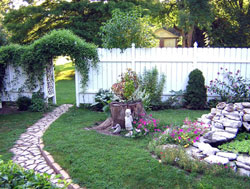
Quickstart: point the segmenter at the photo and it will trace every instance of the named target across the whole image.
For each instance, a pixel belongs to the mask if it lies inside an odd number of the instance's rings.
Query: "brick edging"
[[[54,170],[56,174],[60,174],[61,176],[60,178],[65,180],[69,183],[70,183],[67,188],[70,189],[80,189],[80,186],[76,184],[73,183],[72,180],[67,172],[61,168],[61,166],[54,161],[54,159],[50,153],[44,150],[43,151],[44,145],[42,140],[40,137],[39,141],[39,145],[38,146],[39,150],[50,168],[52,168]]]

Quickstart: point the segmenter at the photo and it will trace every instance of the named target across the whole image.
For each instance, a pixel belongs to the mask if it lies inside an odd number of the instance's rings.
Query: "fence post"
[[[48,92],[47,79],[47,73],[46,68],[45,68],[43,80],[44,88],[44,98],[47,103],[48,103]]]
[[[53,62],[53,58],[51,61],[52,71],[54,84],[53,89],[54,94],[53,99],[53,104],[56,104],[57,102],[56,96],[56,92],[55,79],[55,74]]]
[[[134,72],[136,68],[135,65],[135,45],[136,44],[132,43],[132,61],[131,59],[132,65],[132,69]]]
[[[193,51],[194,49],[193,54],[193,69],[196,69],[198,67],[197,64],[197,54],[198,56],[197,51],[198,47],[197,49],[198,45],[198,43],[196,42],[195,41],[194,46]]]
[[[75,93],[76,97],[76,106],[79,107],[80,106],[79,97],[79,81],[78,83],[79,78],[79,74],[77,70],[77,68],[75,68],[75,85],[76,95]]]

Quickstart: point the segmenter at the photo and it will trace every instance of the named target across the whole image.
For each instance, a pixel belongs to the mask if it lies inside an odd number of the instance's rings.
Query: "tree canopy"
[[[112,18],[105,23],[101,28],[101,35],[103,43],[103,47],[108,49],[115,48],[119,48],[123,50],[127,48],[131,47],[131,44],[134,43],[136,47],[151,47],[156,46],[156,39],[153,34],[153,28],[145,17],[143,18],[141,17],[141,13],[137,10],[135,10],[127,12],[121,12],[120,9],[115,9],[112,14]]]
[[[96,2],[91,2],[87,0],[74,0],[70,1],[62,0],[45,0],[42,4],[38,5],[30,5],[26,7],[22,7],[17,10],[12,9],[9,13],[5,15],[4,22],[5,27],[12,33],[10,40],[15,43],[26,44],[31,42],[39,38],[48,32],[53,29],[62,29],[60,28],[68,29],[72,31],[77,35],[84,39],[88,42],[92,42],[100,46],[102,43],[98,33],[102,24],[111,18],[111,13],[115,8],[119,8],[124,11],[128,10],[132,10],[134,7],[139,6],[146,8],[152,4],[153,0],[144,0],[140,1],[136,0],[130,0],[126,1],[120,0],[109,0],[107,3],[103,0]]]
[[[5,14],[3,21],[3,25],[8,32],[11,42],[22,44],[28,44],[44,35],[54,29],[67,29],[89,42],[93,43],[100,47],[102,46],[102,41],[99,35],[100,29],[107,21],[111,19],[113,10],[119,9],[123,12],[128,12],[132,10],[140,8],[142,11],[142,17],[146,15],[150,16],[151,25],[155,25],[159,24],[163,27],[170,28],[174,28],[182,35],[182,47],[190,47],[197,39],[200,47],[206,44],[211,46],[240,47],[250,47],[250,13],[249,9],[250,5],[250,0],[171,0],[101,0],[93,2],[89,0],[44,0],[40,5],[37,0],[24,0],[28,6],[23,6],[15,10],[11,4],[14,0],[2,0],[0,10],[1,14]]]

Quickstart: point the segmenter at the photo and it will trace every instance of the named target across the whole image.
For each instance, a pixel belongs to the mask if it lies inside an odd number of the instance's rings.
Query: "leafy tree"
[[[110,19],[112,10],[119,8],[124,11],[131,10],[135,7],[139,6],[145,9],[152,8],[154,0],[130,0],[126,1],[122,0],[112,0],[106,1],[102,0],[97,2],[91,2],[88,0],[74,0],[70,1],[62,0],[46,0],[41,4],[37,6],[36,1],[30,1],[30,6],[22,7],[17,10],[12,9],[4,16],[4,26],[12,33],[11,40],[12,42],[24,44],[30,43],[39,38],[48,32],[54,29],[63,29],[61,28],[72,30],[77,35],[84,39],[88,42],[92,42],[99,46],[103,43],[98,35],[100,25]],[[151,13],[148,11],[144,13]]]
[[[184,47],[188,47],[192,46],[193,42],[193,35],[196,28],[201,29],[209,29],[210,26],[213,20],[213,17],[211,11],[211,7],[209,1],[210,0],[182,0],[178,1],[174,0],[166,0],[162,2],[161,7],[160,14],[158,17],[158,21],[159,21],[164,25],[168,27],[172,27],[179,31],[182,37],[182,46]]]
[[[108,48],[119,48],[123,50],[127,48],[131,47],[131,44],[134,43],[136,47],[147,47],[154,46],[156,42],[155,38],[154,37],[152,28],[149,24],[148,20],[142,17],[141,13],[139,11],[135,10],[128,12],[122,12],[118,9],[115,9],[112,14],[112,18],[104,24],[105,25],[101,27],[101,34],[103,42],[103,47]]]
[[[209,43],[211,46],[228,47],[250,47],[250,0],[213,0],[213,11],[216,17],[215,21],[213,22],[212,29],[209,33]]]

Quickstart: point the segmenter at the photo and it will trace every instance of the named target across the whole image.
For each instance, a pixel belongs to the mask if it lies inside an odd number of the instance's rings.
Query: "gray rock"
[[[221,142],[229,140],[227,138],[219,135],[213,135],[212,138],[209,143]]]
[[[246,108],[250,108],[250,102],[242,102],[242,105]]]
[[[250,121],[250,114],[246,114],[243,116],[243,120],[246,121]]]
[[[225,152],[217,152],[216,155],[218,156],[228,158],[231,162],[231,160],[235,160],[237,158],[237,154],[233,153]]]
[[[221,123],[217,122],[213,122],[212,125],[217,128],[220,129],[224,129],[224,127]]]
[[[227,158],[222,157],[214,155],[209,155],[211,156],[206,157],[204,160],[209,163],[215,164],[222,163],[220,164],[225,164],[229,163],[229,159]]]
[[[247,131],[250,131],[250,124],[247,122],[243,122],[243,126],[245,127]]]
[[[233,112],[234,110],[234,105],[232,104],[227,104],[225,108],[223,109],[228,112]]]
[[[235,103],[234,105],[235,109],[239,111],[242,110],[243,110],[244,107],[243,107],[242,103]]]
[[[225,130],[224,129],[220,129],[215,127],[212,127],[211,131],[218,132],[224,132]]]
[[[250,176],[250,171],[247,170],[242,168],[238,168],[238,174],[242,176]]]
[[[224,116],[232,120],[241,121],[241,118],[239,114],[238,115],[232,114],[227,114]]]
[[[246,114],[250,114],[250,108],[247,108],[243,109],[243,112]]]
[[[218,149],[213,147],[211,148],[205,149],[202,153],[208,156],[213,155],[214,155],[221,150]]]
[[[226,107],[226,103],[224,102],[220,102],[222,103],[218,103],[216,107],[217,109],[221,109],[221,110],[225,108]]]
[[[249,156],[245,156],[241,155],[237,157],[237,161],[241,162],[250,166],[250,157]]]
[[[211,140],[213,135],[214,131],[210,131],[206,133],[203,137],[206,139]]]
[[[217,109],[216,108],[212,108],[211,110],[211,114],[215,115],[217,113]]]
[[[210,113],[206,115],[206,118],[211,120],[212,118],[213,120],[214,115]]]
[[[238,128],[225,127],[225,131],[233,134],[237,134],[238,130]]]
[[[250,171],[250,166],[243,163],[239,161],[236,161],[236,165],[241,168],[243,168]]]
[[[223,121],[223,125],[226,127],[230,127],[237,128],[241,127],[242,124],[241,121],[230,120],[228,119],[224,119]]]
[[[197,146],[201,151],[206,151],[204,150],[212,149],[212,146],[210,144],[206,143],[198,143]]]
[[[232,133],[224,132],[216,132],[212,135],[214,136],[218,136],[216,135],[224,137],[228,139],[232,139],[236,137],[236,135]]]

